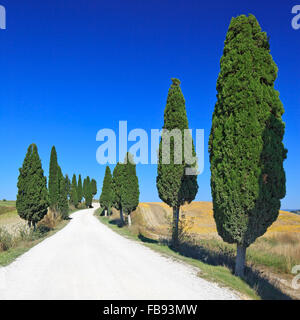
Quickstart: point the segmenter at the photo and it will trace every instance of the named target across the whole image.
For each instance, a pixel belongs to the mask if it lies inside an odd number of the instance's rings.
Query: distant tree
[[[128,220],[128,225],[131,226],[131,212],[133,212],[137,207],[139,203],[139,186],[138,179],[136,173],[136,165],[134,162],[133,156],[128,152],[126,156],[127,158],[124,165],[126,170],[125,172],[126,176],[124,180],[123,190],[121,200],[123,212],[127,214]]]
[[[58,172],[59,182],[59,193],[58,210],[63,220],[68,218],[69,207],[68,202],[67,186],[67,182],[62,173],[62,171],[60,167],[59,168]]]
[[[88,208],[92,206],[93,195],[92,194],[91,183],[90,178],[88,175],[87,177],[84,181],[84,182],[85,204],[87,208],[88,206]]]
[[[77,175],[73,174],[71,188],[71,196],[70,201],[76,208],[78,204],[78,203],[77,182],[76,176]]]
[[[47,182],[38,153],[37,147],[35,144],[31,144],[28,149],[22,166],[19,170],[20,174],[19,174],[17,186],[18,190],[16,205],[17,210],[20,217],[28,222],[29,227],[33,226],[36,230],[36,223],[43,219],[47,212],[49,204],[49,200],[47,186]]]
[[[49,196],[51,210],[52,209],[56,211],[58,209],[59,195],[59,170],[56,150],[54,145],[51,150],[50,162],[49,169],[49,182],[48,180]]]
[[[282,143],[284,132],[284,123],[282,122],[283,106],[279,98],[279,93],[273,88],[277,75],[277,68],[270,54],[270,48],[268,38],[253,15],[248,16],[243,15],[232,19],[226,37],[220,72],[217,82],[217,88],[218,94],[213,117],[209,143],[211,178],[211,185],[214,215],[219,235],[227,242],[237,244],[237,252],[235,274],[242,277],[244,273],[246,250],[248,246],[265,233],[268,227],[277,219],[280,207],[280,201],[285,195],[285,175],[283,164],[287,151]]]
[[[97,184],[95,179],[92,179],[91,182],[91,188],[92,196],[94,197],[97,193]]]
[[[110,212],[113,201],[113,190],[112,177],[111,172],[109,166],[107,166],[106,169],[104,178],[103,183],[102,190],[99,201],[102,208],[104,208],[105,212],[105,217]]]
[[[68,176],[68,174],[66,174],[65,177],[66,183],[66,187],[68,199],[72,198],[71,197],[71,182]]]
[[[188,203],[194,200],[198,190],[197,178],[196,171],[197,161],[188,164],[184,155],[183,148],[185,139],[184,130],[188,128],[188,121],[186,112],[185,101],[180,86],[180,81],[177,79],[172,79],[172,84],[169,90],[166,107],[164,113],[164,123],[162,137],[159,148],[158,173],[156,183],[158,192],[160,199],[173,208],[173,221],[172,244],[175,249],[178,245],[178,229],[180,206],[187,202]],[[171,136],[168,141],[167,136],[172,130],[176,130],[181,133],[180,142]],[[163,153],[167,145],[169,145],[169,163],[163,163]],[[186,173],[186,169],[190,169],[193,173],[188,175]],[[192,156],[195,156],[194,146],[192,149]],[[191,135],[187,137],[192,141]]]
[[[78,183],[77,190],[78,198],[78,202],[80,203],[83,197],[83,189],[81,176],[79,173]]]

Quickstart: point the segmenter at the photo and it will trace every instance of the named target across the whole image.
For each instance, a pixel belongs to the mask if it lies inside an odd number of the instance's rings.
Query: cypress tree
[[[97,183],[95,179],[92,179],[91,182],[91,188],[92,196],[94,197],[97,193]]]
[[[17,210],[20,217],[28,222],[29,227],[33,226],[36,230],[36,223],[42,219],[47,213],[49,201],[47,186],[47,181],[43,171],[41,161],[39,157],[37,148],[35,144],[31,144],[28,149],[22,166],[19,170],[20,174],[19,174],[17,186],[18,190],[16,205]]]
[[[158,173],[156,181],[158,192],[160,199],[173,208],[173,221],[172,244],[175,249],[178,244],[178,227],[180,207],[186,202],[190,203],[196,196],[198,189],[196,170],[197,162],[190,162],[184,155],[185,129],[187,132],[188,126],[188,122],[185,105],[185,101],[180,86],[180,81],[177,79],[172,79],[172,83],[168,93],[166,107],[164,113],[164,123],[162,135],[159,148]],[[176,130],[181,133],[180,142],[171,136],[169,144],[167,137],[172,130]],[[169,145],[169,163],[163,163],[163,155],[167,149],[167,145]],[[186,175],[186,169],[193,169],[194,174]],[[192,143],[192,156],[195,156],[195,151]],[[192,140],[191,136],[188,138]]]
[[[110,212],[113,201],[113,188],[111,171],[109,167],[110,166],[107,166],[105,172],[105,177],[104,175],[102,190],[99,201],[102,208],[104,208],[105,212],[105,217]]]
[[[81,175],[79,174],[78,182],[77,191],[78,199],[78,201],[80,204],[83,197],[83,189]]]
[[[138,178],[136,174],[136,165],[134,162],[133,156],[128,152],[126,156],[126,160],[124,165],[126,170],[125,171],[126,176],[124,180],[124,184],[122,187],[123,189],[121,201],[122,203],[123,212],[127,214],[129,227],[130,225],[131,227],[131,215],[130,217],[131,212],[135,210],[137,207],[139,203],[139,193],[140,195],[139,189]]]
[[[48,183],[49,193],[50,206],[52,210],[57,210],[59,199],[59,171],[57,159],[57,155],[56,150],[54,145],[51,150],[50,160],[49,171],[49,179]]]
[[[62,171],[60,167],[58,167],[59,187],[59,193],[58,210],[63,220],[68,218],[69,207],[68,204],[67,185],[67,181],[64,177],[62,173]]]
[[[120,212],[120,216],[121,224],[124,225],[124,220],[122,204],[122,199],[124,187],[123,186],[125,185],[127,176],[126,173],[126,169],[125,165],[119,162],[118,162],[115,167],[113,173],[113,207]]]
[[[87,208],[88,206],[88,208],[92,206],[92,202],[93,198],[91,184],[90,178],[88,175],[87,178],[85,180],[85,204]]]
[[[71,182],[68,176],[68,174],[65,175],[65,176],[67,195],[68,199],[70,199],[71,195]]]
[[[77,181],[76,176],[77,175],[73,174],[71,188],[71,196],[70,201],[76,208],[78,204],[77,184]]]
[[[277,75],[277,68],[271,56],[268,38],[253,15],[248,16],[243,15],[232,19],[227,34],[217,82],[217,100],[213,115],[212,126],[209,141],[209,146],[211,170],[211,185],[214,215],[219,235],[227,242],[237,244],[237,252],[235,274],[242,277],[244,273],[245,256],[247,247],[266,232],[267,228],[277,219],[280,207],[280,201],[285,195],[285,173],[282,165],[287,152],[282,143],[285,126],[281,118],[284,111],[278,92],[273,88]]]

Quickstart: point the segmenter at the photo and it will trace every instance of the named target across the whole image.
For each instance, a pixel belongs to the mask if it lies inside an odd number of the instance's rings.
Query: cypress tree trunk
[[[131,221],[131,217],[129,213],[128,216],[128,226],[131,226],[132,225]]]
[[[174,207],[173,210],[173,221],[172,238],[172,246],[175,248],[179,247],[178,246],[178,232],[179,214],[179,207]]]
[[[105,217],[107,217],[107,209],[105,209],[104,212],[105,213]]]
[[[31,221],[28,221],[28,227],[31,228]]]
[[[235,275],[239,277],[244,277],[244,271],[246,252],[246,247],[242,245],[237,244],[237,252],[235,270]]]

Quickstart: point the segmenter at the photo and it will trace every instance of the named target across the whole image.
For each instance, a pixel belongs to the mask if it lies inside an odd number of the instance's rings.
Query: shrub
[[[0,251],[5,251],[12,247],[14,243],[13,237],[4,229],[0,228]]]

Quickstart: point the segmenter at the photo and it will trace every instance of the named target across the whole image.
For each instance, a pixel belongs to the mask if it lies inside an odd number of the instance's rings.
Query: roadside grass
[[[259,296],[256,292],[255,289],[251,288],[246,282],[239,278],[234,276],[228,267],[220,265],[211,265],[197,259],[184,255],[180,252],[176,252],[167,245],[166,243],[143,236],[134,226],[130,227],[124,226],[125,227],[120,227],[117,220],[110,217],[101,216],[101,208],[95,210],[95,214],[98,219],[113,230],[125,237],[135,240],[152,249],[168,257],[171,257],[176,260],[179,260],[199,269],[199,276],[207,280],[216,282],[221,286],[230,288],[242,295],[242,298],[249,299],[253,299],[257,300],[261,298]]]
[[[15,207],[15,202],[10,201],[10,206],[8,210],[0,216],[0,266],[5,266],[9,264],[18,257],[23,254],[31,248],[47,238],[53,235],[64,227],[69,223],[70,219],[62,220],[60,216],[50,210],[48,212],[46,216],[38,223],[36,231],[31,230],[27,227],[26,222],[19,217]],[[85,209],[84,205],[80,205],[79,208],[71,207],[69,211],[69,215],[78,210]],[[9,201],[0,201],[0,207],[7,208],[3,204]]]
[[[33,247],[47,238],[53,235],[60,230],[66,226],[69,222],[69,220],[61,220],[54,229],[44,233],[32,232],[27,234],[25,239],[22,239],[22,237],[18,237],[17,239],[13,240],[14,244],[6,250],[2,251],[0,250],[0,266],[4,266],[8,265],[21,255],[23,254]]]

